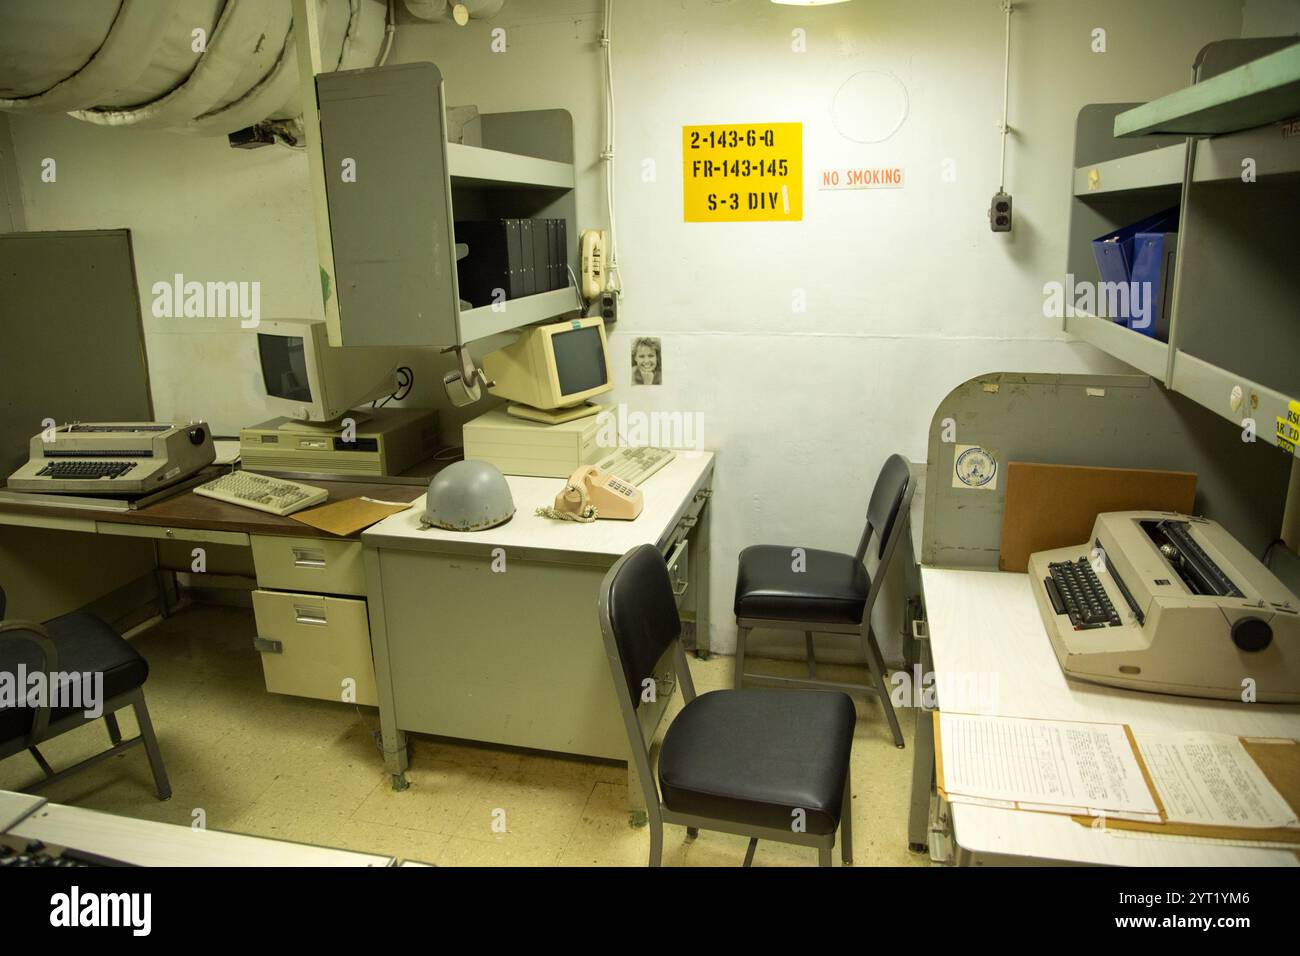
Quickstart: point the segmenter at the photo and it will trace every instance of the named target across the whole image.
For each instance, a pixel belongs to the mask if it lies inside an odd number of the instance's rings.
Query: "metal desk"
[[[517,511],[508,524],[471,534],[419,529],[420,506],[388,518],[363,533],[372,634],[386,765],[398,790],[405,786],[407,731],[558,752],[625,760],[629,756],[596,615],[597,590],[606,571],[624,552],[644,542],[659,546],[678,582],[683,617],[694,616],[698,651],[707,654],[709,629],[709,524],[713,453],[679,452],[677,458],[642,485],[646,508],[634,521],[561,522],[535,516],[534,508],[551,504],[563,480],[507,476]],[[647,710],[661,713],[671,694]]]

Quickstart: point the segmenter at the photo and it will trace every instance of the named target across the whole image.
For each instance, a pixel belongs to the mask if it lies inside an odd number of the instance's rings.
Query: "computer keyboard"
[[[67,460],[63,461],[53,461],[45,465],[36,473],[36,477],[47,477],[55,479],[76,480],[107,478],[116,478],[129,471],[135,466],[135,462],[86,460]]]
[[[621,447],[603,459],[596,462],[596,467],[635,486],[641,484],[675,458],[675,451],[652,447]]]
[[[1049,576],[1044,582],[1047,593],[1057,614],[1067,614],[1076,630],[1120,625],[1121,621],[1100,580],[1085,556],[1073,562],[1055,562],[1048,564]]]
[[[52,846],[38,840],[30,840],[8,835],[0,835],[0,869],[11,868],[72,868],[118,866],[131,866],[124,862],[71,848]]]
[[[273,478],[241,470],[229,473],[194,489],[196,494],[282,516],[288,515],[326,500],[329,493],[324,489],[279,478]]]

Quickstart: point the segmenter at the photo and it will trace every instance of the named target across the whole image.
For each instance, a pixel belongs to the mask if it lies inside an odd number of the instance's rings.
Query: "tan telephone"
[[[599,519],[633,520],[640,515],[644,505],[643,494],[640,489],[591,465],[584,465],[572,473],[562,491],[556,496],[553,508],[538,508],[537,513],[545,517],[582,522],[589,522]]]
[[[581,233],[580,243],[581,293],[588,300],[594,299],[606,290],[607,282],[605,259],[605,250],[607,243],[607,233],[603,230],[586,230]]]

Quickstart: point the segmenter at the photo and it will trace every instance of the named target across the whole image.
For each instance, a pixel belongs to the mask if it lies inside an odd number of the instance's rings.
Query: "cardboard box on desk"
[[[1116,511],[1151,510],[1191,514],[1194,509],[1197,475],[1187,472],[1012,462],[1007,465],[1006,487],[999,560],[1000,571],[1026,572],[1031,553],[1078,545],[1089,540],[1097,514]]]

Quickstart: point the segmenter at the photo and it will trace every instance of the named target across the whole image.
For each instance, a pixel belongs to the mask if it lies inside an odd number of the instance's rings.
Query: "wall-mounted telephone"
[[[607,280],[605,252],[608,241],[607,234],[604,230],[586,230],[581,233],[580,243],[581,292],[586,299],[593,300],[606,290]]]
[[[565,520],[588,522],[600,519],[632,520],[639,516],[644,506],[643,494],[639,488],[592,465],[583,465],[569,477],[563,490],[556,496],[553,508],[538,508],[537,513],[543,516]]]

